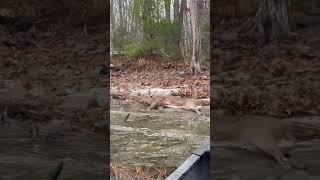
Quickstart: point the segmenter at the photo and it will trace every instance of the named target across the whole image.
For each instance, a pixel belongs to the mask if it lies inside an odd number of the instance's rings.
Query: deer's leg
[[[270,152],[271,154],[281,166],[285,169],[291,169],[290,163],[289,162],[287,158],[285,157],[284,156],[280,150],[281,149],[274,149]]]
[[[259,148],[267,154],[272,156],[283,168],[289,170],[287,169],[291,169],[290,163],[289,163],[288,159],[284,156],[279,147],[275,146],[276,147],[271,146],[265,147],[267,146],[261,146],[257,145]]]
[[[201,116],[201,113],[199,109],[194,109],[195,112],[200,116]]]
[[[155,101],[149,106],[148,111],[149,111],[158,105],[158,101]]]
[[[196,112],[198,116],[201,116],[201,113],[199,109],[195,108],[191,108],[192,110]]]
[[[153,100],[155,101],[149,106],[148,110],[150,110],[159,105],[160,103],[163,99],[164,98],[161,98],[157,100]]]

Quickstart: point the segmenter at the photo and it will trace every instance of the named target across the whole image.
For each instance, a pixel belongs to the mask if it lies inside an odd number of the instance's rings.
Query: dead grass
[[[164,180],[167,175],[167,171],[165,167],[144,166],[140,165],[133,165],[130,167],[125,167],[111,163],[110,166],[112,175],[117,179],[115,180]]]

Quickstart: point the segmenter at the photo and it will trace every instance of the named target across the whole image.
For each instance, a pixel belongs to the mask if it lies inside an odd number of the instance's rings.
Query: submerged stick
[[[127,121],[130,115],[130,111],[125,118],[124,121],[124,122],[128,122]]]
[[[60,161],[58,165],[53,172],[51,176],[50,180],[57,180],[59,175],[60,175],[63,168],[64,163],[62,162],[64,161]]]

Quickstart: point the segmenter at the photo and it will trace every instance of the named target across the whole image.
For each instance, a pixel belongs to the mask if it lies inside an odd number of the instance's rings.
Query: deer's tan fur
[[[252,145],[274,158],[283,168],[287,169],[291,169],[289,162],[283,154],[280,149],[279,144],[282,140],[286,139],[295,140],[291,134],[289,129],[290,125],[288,120],[275,118],[267,116],[261,116],[247,115],[245,116],[234,117],[226,116],[224,117],[222,116],[215,119],[216,123],[214,121],[216,131],[225,132],[230,134],[237,141],[242,145]],[[229,120],[230,118],[235,120]],[[229,126],[229,128],[225,127]]]
[[[176,96],[154,96],[156,97],[151,97],[149,102],[150,106],[149,106],[148,110],[150,110],[157,107],[161,107],[178,108],[191,110],[195,111],[198,115],[202,115],[201,114],[199,109],[203,106],[207,105],[210,103],[208,101],[191,98],[184,98]]]

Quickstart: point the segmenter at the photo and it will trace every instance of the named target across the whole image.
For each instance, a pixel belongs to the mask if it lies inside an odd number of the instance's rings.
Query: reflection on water
[[[123,122],[129,111],[125,112],[116,110],[111,111],[111,112],[111,162],[123,165],[133,164],[137,164],[159,166],[164,166],[168,169],[171,170],[175,168],[185,160],[196,147],[207,137],[209,137],[209,115],[197,117],[195,113],[187,111],[137,111],[131,111],[129,119],[125,122]]]

